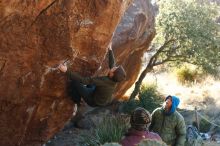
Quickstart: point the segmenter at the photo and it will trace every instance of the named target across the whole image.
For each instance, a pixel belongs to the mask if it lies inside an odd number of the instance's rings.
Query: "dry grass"
[[[205,146],[220,146],[220,144],[219,144],[215,142],[205,142]]]

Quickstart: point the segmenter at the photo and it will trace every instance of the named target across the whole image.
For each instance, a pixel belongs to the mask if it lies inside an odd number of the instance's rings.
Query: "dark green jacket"
[[[165,142],[169,145],[176,146],[184,146],[186,133],[186,129],[185,122],[183,117],[180,113],[176,111],[170,115],[165,115],[162,107],[154,110],[152,114],[152,121],[150,126],[150,130],[159,134],[164,142]]]
[[[112,102],[112,94],[113,94],[116,87],[117,82],[114,81],[107,76],[93,77],[83,77],[75,72],[69,71],[68,69],[67,73],[68,77],[73,80],[76,80],[86,85],[90,84],[94,84],[96,86],[95,90],[93,94],[94,101],[96,105],[103,106],[104,106]],[[111,68],[115,66],[115,61],[113,53],[110,49],[109,52],[109,68]]]

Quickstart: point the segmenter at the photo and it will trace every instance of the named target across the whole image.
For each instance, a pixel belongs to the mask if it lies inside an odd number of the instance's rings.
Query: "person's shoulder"
[[[161,138],[158,134],[153,132],[149,132],[150,135],[154,138],[160,140]]]
[[[161,140],[149,139],[143,139],[143,141],[142,139],[138,145],[142,145],[151,146],[166,146],[168,145]]]
[[[161,113],[162,111],[162,107],[159,107],[155,109],[152,113],[152,114],[157,113]]]
[[[154,110],[155,111],[162,111],[162,109],[163,108],[159,107]]]
[[[174,112],[174,113],[177,118],[177,120],[179,120],[184,121],[184,117],[177,111]]]

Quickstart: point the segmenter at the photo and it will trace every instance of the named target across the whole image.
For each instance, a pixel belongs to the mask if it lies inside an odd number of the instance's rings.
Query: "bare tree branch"
[[[173,39],[170,40],[165,42],[157,51],[150,59],[148,64],[145,69],[144,69],[139,77],[137,82],[135,83],[135,87],[131,95],[130,96],[129,100],[133,100],[138,93],[139,93],[141,84],[147,73],[150,72],[153,68],[157,60],[159,55],[167,45],[173,41],[176,41]]]
[[[157,50],[157,51],[152,57],[158,56],[168,44],[174,41],[175,41],[175,39],[171,39],[167,41]]]

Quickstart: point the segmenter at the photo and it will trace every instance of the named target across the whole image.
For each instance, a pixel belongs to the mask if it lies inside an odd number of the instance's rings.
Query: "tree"
[[[158,4],[159,6],[159,13],[156,19],[156,28],[157,34],[153,41],[151,49],[150,49],[153,53],[146,67],[143,71],[135,84],[135,88],[130,97],[130,100],[135,98],[135,97],[139,92],[141,84],[143,80],[147,73],[153,70],[153,67],[163,64],[168,63],[180,64],[184,63],[188,63],[196,65],[201,68],[205,71],[213,74],[217,72],[217,68],[220,64],[220,25],[215,21],[218,16],[218,12],[219,8],[213,3],[209,3],[201,2],[194,0],[160,0]]]

